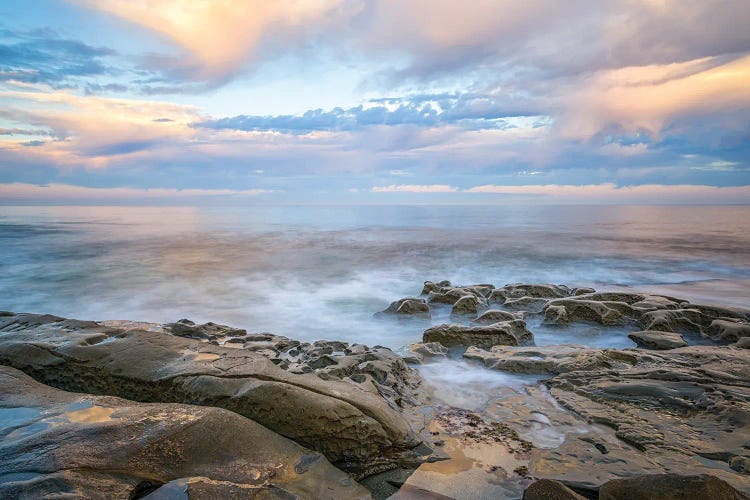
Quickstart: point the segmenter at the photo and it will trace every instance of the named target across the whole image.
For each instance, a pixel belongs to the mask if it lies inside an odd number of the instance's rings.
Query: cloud
[[[306,133],[312,131],[349,131],[376,125],[413,125],[425,127],[433,127],[445,125],[457,125],[469,129],[506,128],[512,127],[505,119],[527,116],[533,112],[522,112],[507,100],[497,96],[478,94],[457,94],[449,96],[439,94],[434,96],[420,95],[415,98],[383,99],[348,109],[337,108],[327,111],[319,109],[311,110],[299,115],[258,116],[250,115],[243,115],[200,122],[196,126],[215,129],[232,129],[249,131],[260,130],[275,130],[288,133]]]
[[[22,183],[11,183],[7,184],[0,184],[0,198],[8,202],[88,201],[93,200],[99,201],[106,200],[112,201],[159,200],[216,197],[252,197],[271,193],[274,191],[261,189],[236,190],[232,189],[180,189],[158,188],[104,187],[91,187],[63,184],[38,185]]]
[[[460,191],[458,188],[448,185],[390,185],[388,186],[372,187],[370,192],[379,193],[447,193]]]
[[[177,0],[111,0],[104,2],[93,0],[70,0],[77,4],[102,11],[146,28],[166,37],[187,51],[193,58],[183,64],[182,71],[196,79],[224,81],[252,62],[256,63],[294,44],[303,43],[310,38],[331,28],[341,18],[346,19],[361,9],[361,2],[346,3],[342,0],[281,0],[270,2],[255,0],[236,2],[221,0],[207,0],[192,2]]]
[[[37,142],[33,154],[40,160],[56,166],[98,168],[105,167],[115,160],[135,156],[142,152],[156,150],[165,145],[183,144],[195,135],[195,130],[188,125],[200,117],[194,108],[165,102],[82,96],[66,91],[40,88],[26,91],[10,90],[0,90],[0,98],[6,102],[5,116],[16,121],[41,130],[54,139],[43,143]],[[26,141],[0,138],[0,150],[17,152]]]
[[[558,98],[565,109],[559,125],[564,136],[574,138],[589,138],[610,127],[615,126],[627,132],[647,131],[655,135],[668,125],[686,117],[707,116],[750,109],[750,54],[715,66],[712,61],[704,59],[672,64],[623,68],[605,71],[593,75],[583,87],[577,82]]]
[[[735,204],[747,204],[750,199],[750,185],[723,187],[704,185],[668,185],[648,184],[628,186],[618,186],[613,183],[603,183],[591,185],[483,185],[470,188],[464,191],[471,193],[485,193],[511,195],[525,195],[579,202],[594,202],[617,203],[631,202],[644,203],[682,203],[701,204],[714,203]]]
[[[716,160],[703,165],[692,166],[691,169],[695,170],[699,170],[721,172],[733,172],[738,170],[738,162],[734,162],[722,160]]]
[[[384,52],[399,52],[408,58],[408,63],[390,73],[392,79],[432,80],[438,76],[459,72],[525,68],[551,76],[582,74],[593,71],[633,66],[658,65],[750,51],[750,36],[745,28],[750,22],[750,6],[745,2],[729,0],[708,0],[686,3],[680,0],[615,0],[604,2],[593,0],[573,0],[565,2],[550,0],[528,0],[521,6],[513,0],[478,0],[465,4],[444,0],[379,0],[368,4],[367,19],[356,26],[361,30],[360,42],[366,49]]]
[[[95,47],[79,41],[60,37],[52,30],[19,31],[0,30],[0,82],[44,83],[56,88],[64,88],[76,85],[83,78],[110,74],[115,71],[111,65],[111,57],[117,55],[114,50],[102,47]]]

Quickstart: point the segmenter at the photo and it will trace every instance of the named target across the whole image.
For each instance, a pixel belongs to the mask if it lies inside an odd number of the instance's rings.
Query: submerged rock
[[[431,342],[429,343],[416,343],[408,345],[408,350],[411,355],[416,357],[420,363],[434,360],[435,358],[440,359],[446,358],[448,354],[448,350],[441,344],[437,342]]]
[[[491,297],[495,300],[500,301],[503,299],[516,299],[524,297],[548,299],[559,298],[570,296],[574,291],[564,285],[542,284],[510,284],[498,289],[493,292]]]
[[[635,361],[630,357],[621,356],[618,351],[603,350],[574,345],[545,346],[513,347],[497,345],[492,347],[488,350],[473,346],[469,347],[463,355],[466,358],[480,361],[488,368],[516,373],[531,374],[557,374],[579,369],[588,369],[615,368],[620,367],[623,362],[629,366]]]
[[[176,404],[143,404],[112,397],[70,393],[42,385],[20,371],[9,367],[0,367],[0,465],[0,498],[91,498],[124,499],[137,498],[172,482],[180,482],[186,498],[227,498],[230,491],[243,498],[256,496],[318,498],[369,498],[369,493],[349,476],[332,466],[321,454],[308,450],[248,419],[224,409]]]
[[[441,288],[446,288],[451,287],[450,281],[445,280],[435,283],[431,281],[425,281],[421,295],[427,295],[431,292],[439,292]]]
[[[477,313],[481,309],[487,307],[487,303],[486,299],[478,297],[475,295],[466,295],[457,300],[453,306],[451,312],[452,315],[472,315]]]
[[[522,313],[516,312],[510,312],[497,309],[492,309],[484,312],[478,317],[471,320],[471,323],[481,325],[488,325],[504,321],[510,321],[518,319],[524,319]]]
[[[559,299],[553,300],[547,303],[543,310],[544,314],[544,323],[557,325],[583,321],[598,323],[607,326],[621,324],[627,322],[626,317],[613,302],[601,302],[593,300],[577,299]],[[627,306],[623,302],[622,306]]]
[[[421,317],[429,320],[431,314],[430,309],[425,299],[419,298],[407,297],[391,303],[388,308],[376,314],[377,316],[390,314],[397,315],[405,315]]]
[[[432,327],[424,331],[423,342],[437,342],[445,346],[475,346],[489,348],[496,345],[525,345],[533,343],[533,335],[526,327],[526,323],[522,320],[517,320],[499,322],[486,326],[466,326],[455,324],[443,324]]]
[[[250,418],[274,431],[326,455],[332,462],[357,474],[363,475],[398,461],[401,452],[417,445],[420,441],[404,418],[381,393],[381,388],[365,376],[361,383],[334,379],[324,380],[315,373],[294,374],[276,365],[274,361],[261,353],[243,349],[226,348],[153,331],[120,328],[93,323],[83,328],[69,328],[61,318],[22,314],[0,318],[0,363],[21,369],[41,382],[58,388],[80,392],[112,395],[145,402],[173,402],[223,407]],[[378,356],[370,354],[374,358],[361,369],[370,370],[374,378],[384,378],[378,372]],[[409,370],[401,360],[400,369]],[[321,346],[321,352],[333,347]]]

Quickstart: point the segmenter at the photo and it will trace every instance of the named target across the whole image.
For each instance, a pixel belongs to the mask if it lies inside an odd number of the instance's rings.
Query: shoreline
[[[255,334],[211,322],[200,326],[188,320],[163,325],[125,321],[77,321],[53,316],[5,313],[0,318],[0,363],[21,370],[43,384],[38,391],[71,390],[85,398],[117,397],[153,405],[189,404],[199,408],[221,407],[315,454],[324,465],[313,483],[322,484],[342,469],[353,477],[346,487],[365,495],[355,481],[361,481],[376,499],[427,491],[453,497],[462,491],[478,499],[499,494],[518,499],[536,479],[556,480],[590,497],[612,478],[657,472],[685,475],[710,474],[745,493],[750,493],[750,458],[737,443],[741,436],[750,440],[750,389],[738,381],[750,379],[750,350],[743,349],[750,337],[750,311],[689,303],[672,297],[616,291],[604,293],[555,285],[456,285],[426,282],[421,297],[400,299],[382,314],[411,319],[449,308],[455,324],[427,328],[423,340],[403,357],[386,348],[330,340],[308,343],[271,334]],[[423,370],[450,360],[487,373],[534,374],[542,377],[519,388],[496,386],[485,404],[473,409],[453,407],[440,398],[440,388]],[[533,317],[561,329],[578,322],[643,329],[638,348],[603,348],[550,345],[537,347],[525,322]],[[67,423],[85,433],[102,426],[115,433],[117,426],[109,416],[120,411],[113,408]],[[15,401],[5,391],[0,397],[0,410],[32,404]],[[79,478],[47,487],[86,488],[86,478]],[[162,473],[153,490],[183,479]],[[190,483],[218,493],[214,479]],[[270,476],[252,487],[279,488]],[[295,475],[285,487],[305,494]],[[30,416],[14,432],[39,422]],[[3,377],[19,380],[9,367]],[[134,488],[132,477],[118,486]],[[36,485],[47,483],[38,478],[26,478]],[[7,480],[0,489],[14,487]],[[14,469],[3,474],[24,474]]]

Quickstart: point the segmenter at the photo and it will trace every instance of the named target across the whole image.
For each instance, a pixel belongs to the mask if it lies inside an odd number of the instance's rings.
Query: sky
[[[637,203],[750,204],[750,3],[746,0],[473,0],[469,2],[422,0],[5,0],[0,3],[0,204],[385,203]]]

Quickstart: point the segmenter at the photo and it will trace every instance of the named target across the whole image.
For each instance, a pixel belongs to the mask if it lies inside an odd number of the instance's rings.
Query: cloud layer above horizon
[[[0,8],[0,203],[144,202],[284,202],[399,203],[418,202],[750,203],[750,3],[739,0],[616,0],[611,2],[532,0],[524,2],[478,0],[467,5],[439,0],[282,0],[275,2],[152,0],[40,0],[33,8],[26,2],[11,0]]]

